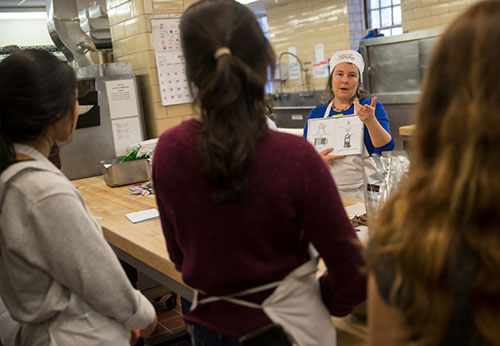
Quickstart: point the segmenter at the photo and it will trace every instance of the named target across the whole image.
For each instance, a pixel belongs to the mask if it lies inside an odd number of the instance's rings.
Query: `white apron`
[[[15,342],[15,337],[20,324],[13,320],[5,306],[1,298],[0,299],[0,340],[3,346],[14,346]]]
[[[329,168],[341,196],[360,199],[364,199],[364,193],[363,189],[364,185],[362,160],[369,156],[365,145],[363,143],[363,153],[359,155],[350,155],[340,159],[333,160]],[[324,118],[328,118],[333,105],[333,99],[329,104],[324,114]]]
[[[90,306],[77,294],[70,292],[70,299],[67,307],[56,315],[53,320],[46,323],[36,324],[23,324],[21,328],[29,334],[31,328],[35,334],[37,328],[43,328],[47,330],[50,340],[49,346],[87,345],[98,346],[126,346],[130,344],[131,334],[129,330],[123,325],[110,318],[103,315]],[[43,162],[49,165],[53,165],[50,161],[35,149],[26,145],[14,143],[16,153],[27,155],[38,161]],[[96,226],[101,229],[102,218],[94,217]],[[16,340],[17,344],[22,340]],[[18,333],[17,338],[21,336]]]
[[[316,273],[318,269],[318,253],[311,245],[309,251],[311,259],[292,271],[282,280],[243,291],[232,295],[208,297],[198,301],[198,290],[195,290],[191,311],[195,309],[198,304],[204,304],[221,300],[248,307],[262,309],[271,321],[281,325],[292,338],[293,345],[300,346],[336,346],[336,331],[328,311],[321,298],[319,283]],[[238,299],[238,297],[264,291],[276,287],[273,293],[260,304]]]

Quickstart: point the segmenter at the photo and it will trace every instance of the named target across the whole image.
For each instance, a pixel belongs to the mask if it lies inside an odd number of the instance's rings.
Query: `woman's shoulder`
[[[26,203],[36,203],[49,197],[61,194],[69,194],[78,197],[78,193],[69,180],[60,172],[56,171],[56,167],[48,167],[43,163],[34,161],[23,163],[18,163],[15,165],[23,165],[26,167],[18,167],[22,169],[7,182],[2,180],[5,190],[12,188],[23,196]]]
[[[301,136],[297,135],[293,133],[289,133],[281,131],[277,130],[279,131],[269,131],[269,137],[273,139],[273,143],[281,145],[289,145],[302,146],[306,144],[306,140]]]
[[[156,150],[157,149],[165,150],[171,147],[176,147],[180,145],[185,145],[191,142],[195,142],[195,136],[193,135],[199,127],[200,129],[201,123],[198,119],[191,119],[180,123],[180,124],[169,129],[162,133],[157,144]]]
[[[302,137],[294,134],[286,133],[275,131],[270,131],[268,139],[270,139],[265,146],[267,151],[272,152],[278,154],[274,156],[293,157],[293,161],[302,159],[306,156],[311,155],[315,155],[316,151],[312,145],[308,141]]]
[[[201,122],[197,119],[191,119],[182,122],[179,124],[173,127],[166,130],[160,135],[160,139],[164,138],[165,137],[180,137],[185,136],[193,130],[200,128],[201,124]]]
[[[325,102],[315,107],[311,112],[309,118],[318,118],[323,117],[326,110],[328,106],[329,102]]]

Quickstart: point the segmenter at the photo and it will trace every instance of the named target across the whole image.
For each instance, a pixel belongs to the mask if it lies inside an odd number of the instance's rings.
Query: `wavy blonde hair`
[[[500,345],[500,190],[500,50],[494,46],[500,43],[500,0],[479,1],[457,18],[447,29],[434,49],[424,83],[411,150],[411,166],[407,182],[385,205],[379,217],[373,251],[368,259],[368,270],[382,268],[388,259],[394,267],[396,276],[391,289],[390,304],[399,307],[405,319],[400,337],[412,345],[426,345],[439,344],[444,338],[456,305],[451,293],[457,264],[464,249],[468,260],[475,268],[467,283],[470,287],[467,295],[475,334],[482,343]],[[411,297],[402,308],[398,298]]]

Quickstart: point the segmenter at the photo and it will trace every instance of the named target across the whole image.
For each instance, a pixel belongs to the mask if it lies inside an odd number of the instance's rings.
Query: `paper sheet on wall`
[[[325,60],[324,55],[324,45],[322,44],[316,44],[315,47],[315,55],[316,61],[323,61]]]
[[[180,19],[152,19],[151,22],[157,69],[160,86],[161,105],[170,105],[187,103],[192,102],[185,73],[185,63],[180,42],[179,25]]]
[[[300,65],[297,63],[293,64],[288,65],[289,75],[289,79],[292,80],[296,80],[301,78],[300,75],[301,71],[300,70]]]
[[[289,64],[293,64],[297,63],[297,59],[293,56],[292,55],[288,55],[289,59]],[[289,47],[288,50],[288,52],[293,54],[296,55],[296,47]]]
[[[313,79],[328,78],[329,76],[329,71],[328,62],[326,61],[317,61],[319,62],[314,62],[312,65],[313,75]]]
[[[331,155],[352,155],[361,154],[363,149],[363,124],[359,118],[355,115],[330,118],[320,118],[308,120],[307,140],[315,147],[318,152],[328,148],[335,148]]]
[[[138,117],[119,119],[112,120],[113,136],[115,147],[115,151],[117,156],[124,156],[127,152],[127,147],[133,143],[139,142],[142,140],[141,131],[142,126],[141,125]]]
[[[126,79],[122,80],[110,80],[105,82],[106,91],[108,98],[111,119],[115,119],[135,116],[139,116],[138,106],[138,102],[135,91],[134,83],[133,79]]]

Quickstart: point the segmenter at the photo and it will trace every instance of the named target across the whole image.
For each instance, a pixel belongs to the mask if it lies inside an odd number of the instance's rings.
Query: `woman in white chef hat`
[[[383,106],[375,97],[371,98],[368,93],[360,88],[365,64],[361,55],[352,49],[334,53],[330,60],[331,73],[326,88],[324,98],[326,102],[313,109],[310,114],[304,130],[304,137],[307,138],[309,120],[317,118],[341,117],[356,114],[363,124],[363,153],[359,155],[342,155],[336,154],[340,148],[329,147],[319,152],[324,161],[329,166],[341,196],[363,199],[363,181],[362,158],[374,153],[379,155],[384,151],[391,151],[394,147],[394,141],[390,133],[388,116]]]

